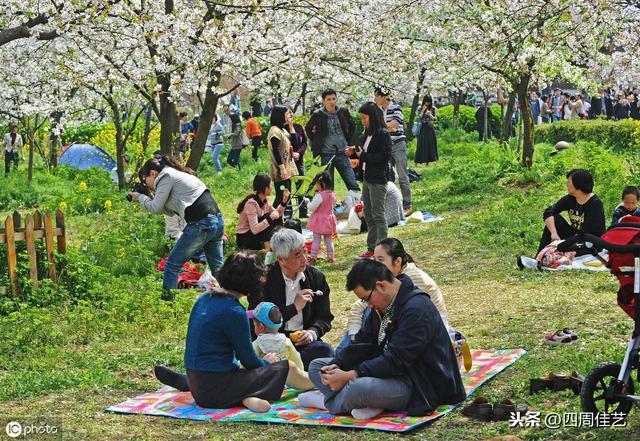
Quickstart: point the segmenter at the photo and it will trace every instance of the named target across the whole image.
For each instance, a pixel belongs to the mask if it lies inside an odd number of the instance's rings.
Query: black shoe
[[[175,297],[175,292],[174,294],[173,290],[167,290],[163,289],[161,295],[161,299],[165,301],[174,301]]]

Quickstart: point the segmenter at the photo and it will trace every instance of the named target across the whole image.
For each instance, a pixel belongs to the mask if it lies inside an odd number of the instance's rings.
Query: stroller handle
[[[590,243],[607,250],[622,253],[632,253],[637,256],[640,256],[640,244],[620,245],[605,241],[598,236],[586,233],[579,233],[565,240],[558,244],[557,250],[561,252],[576,251],[587,248],[593,249],[592,245],[587,247],[586,243]]]

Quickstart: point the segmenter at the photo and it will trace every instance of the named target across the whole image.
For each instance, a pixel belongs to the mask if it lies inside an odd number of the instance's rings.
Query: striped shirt
[[[390,136],[393,143],[395,143],[406,139],[404,132],[404,116],[403,111],[401,106],[397,104],[390,100],[388,107],[383,110],[384,118],[387,124],[393,121],[397,121],[399,124],[399,126],[395,132],[389,131]]]

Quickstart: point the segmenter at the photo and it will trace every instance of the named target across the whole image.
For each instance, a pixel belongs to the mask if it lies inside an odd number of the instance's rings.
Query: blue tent
[[[65,150],[59,159],[59,164],[70,166],[82,170],[92,167],[98,167],[106,170],[110,172],[116,165],[115,161],[111,158],[109,154],[101,148],[90,143],[85,144],[79,143],[73,143]]]

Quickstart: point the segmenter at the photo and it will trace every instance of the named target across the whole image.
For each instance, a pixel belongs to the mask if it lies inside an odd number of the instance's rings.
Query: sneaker
[[[550,345],[555,346],[568,345],[572,344],[577,340],[577,335],[575,340],[572,335],[566,334],[561,330],[559,330],[554,333],[550,333],[546,334],[544,338],[544,342]]]
[[[358,258],[363,259],[369,259],[373,258],[374,254],[375,253],[371,250],[367,250],[358,256]]]
[[[535,259],[525,256],[518,256],[517,259],[517,264],[518,268],[523,269],[530,269],[537,268],[538,266],[538,261]]]

